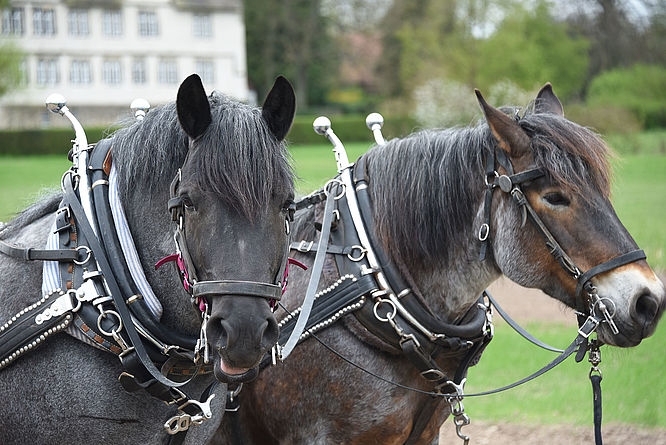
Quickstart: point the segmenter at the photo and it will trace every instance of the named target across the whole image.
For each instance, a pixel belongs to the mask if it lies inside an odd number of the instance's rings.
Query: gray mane
[[[483,121],[472,127],[420,131],[401,139],[393,139],[383,146],[375,146],[368,153],[368,167],[371,184],[370,191],[375,213],[377,235],[384,247],[394,257],[401,257],[405,263],[422,264],[436,260],[448,261],[450,249],[463,234],[468,234],[479,207],[484,185],[485,159],[497,145],[487,124]],[[530,137],[535,166],[545,168],[549,178],[580,196],[585,196],[584,191],[594,189],[604,196],[609,194],[608,148],[598,136],[587,129],[556,115],[527,113],[518,122]]]
[[[263,212],[275,190],[281,188],[289,192],[292,187],[292,173],[284,143],[278,141],[271,133],[259,110],[231,100],[215,92],[208,97],[211,106],[212,122],[189,155],[196,171],[200,173],[194,181],[203,189],[211,191],[249,218],[256,216]],[[139,188],[149,192],[169,185],[188,154],[188,137],[179,125],[175,103],[170,103],[150,111],[142,122],[132,122],[111,135],[113,142],[113,160],[118,169],[121,197],[126,198],[130,191]]]

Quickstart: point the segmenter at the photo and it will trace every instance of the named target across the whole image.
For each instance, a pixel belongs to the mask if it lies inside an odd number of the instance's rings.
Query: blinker
[[[511,179],[506,175],[500,175],[498,179],[499,186],[502,191],[508,194],[511,190],[513,185]]]

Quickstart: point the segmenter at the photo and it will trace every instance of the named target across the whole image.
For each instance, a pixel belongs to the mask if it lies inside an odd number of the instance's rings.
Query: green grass
[[[314,145],[293,145],[288,148],[293,158],[293,164],[298,176],[296,183],[296,187],[299,193],[303,194],[307,194],[320,187],[329,179],[333,177],[337,174],[337,167],[331,144],[318,144]],[[366,143],[345,143],[345,147],[350,161],[353,162],[371,146],[370,142]]]
[[[19,211],[35,201],[44,189],[58,187],[62,175],[72,164],[67,160],[66,153],[60,156],[48,155],[36,157],[12,157],[4,156],[0,157],[0,221],[6,221]]]
[[[656,129],[635,133],[609,135],[604,137],[609,146],[617,153],[622,156],[634,154],[653,155],[666,155],[666,129]]]
[[[574,424],[593,425],[592,394],[588,373],[591,367],[586,358],[582,363],[576,363],[572,356],[554,369],[533,381],[503,393],[465,400],[465,406],[472,419],[548,424]],[[666,368],[666,355],[663,350],[666,339],[666,323],[662,322],[653,336],[643,341],[638,347],[627,349],[603,346],[601,368],[603,375],[602,388],[603,422],[629,423],[652,427],[666,428],[666,386],[663,381],[662,370]],[[479,364],[470,369],[465,392],[471,393],[495,388],[512,383],[532,373],[551,361],[557,354],[537,348],[521,338],[504,322],[497,326],[495,337],[484,353]],[[527,325],[528,330],[547,343],[563,349],[574,339],[575,328],[556,325]]]

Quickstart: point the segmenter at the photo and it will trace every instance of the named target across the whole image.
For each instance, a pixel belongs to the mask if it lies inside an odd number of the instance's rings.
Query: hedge
[[[71,147],[71,141],[74,137],[74,131],[69,128],[60,128],[56,129],[12,130],[0,131],[0,155],[31,155],[54,154],[66,154]],[[330,116],[333,130],[343,142],[373,141],[372,135],[365,125],[365,116],[361,115]],[[287,139],[291,144],[301,144],[324,143],[324,138],[313,131],[312,123],[316,116],[297,116]],[[396,117],[387,118],[384,128],[384,135],[388,138],[405,135],[411,132],[417,125],[410,117]],[[96,142],[110,132],[108,128],[86,128],[86,134],[89,142]]]
[[[69,128],[60,128],[56,129],[51,129],[11,130],[0,131],[0,154],[7,155],[31,155],[54,154],[66,154],[72,146],[72,141],[75,137],[74,131]],[[101,139],[104,135],[108,133],[108,129],[104,128],[87,128],[86,133],[89,142],[95,142]]]

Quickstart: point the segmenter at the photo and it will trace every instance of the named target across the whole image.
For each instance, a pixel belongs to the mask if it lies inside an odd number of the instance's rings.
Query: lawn
[[[645,340],[636,348],[624,349],[605,346],[601,348],[602,360],[600,367],[602,374],[603,422],[630,423],[653,427],[666,428],[666,389],[661,372],[666,366],[666,355],[663,348],[666,343],[666,323],[662,322],[653,336]],[[588,376],[590,365],[586,359],[580,363],[576,363],[572,356],[554,369],[533,381],[503,393],[465,400],[465,407],[471,417],[491,421],[506,421],[532,423],[571,424],[592,425],[593,418],[591,385]],[[527,342],[503,322],[496,326],[495,337],[484,353],[479,364],[470,369],[466,391],[470,393],[492,389],[511,383],[529,375],[554,359],[556,354],[541,349]],[[563,349],[570,344],[576,333],[575,328],[556,325],[528,325],[527,329],[534,335],[549,344]]]

